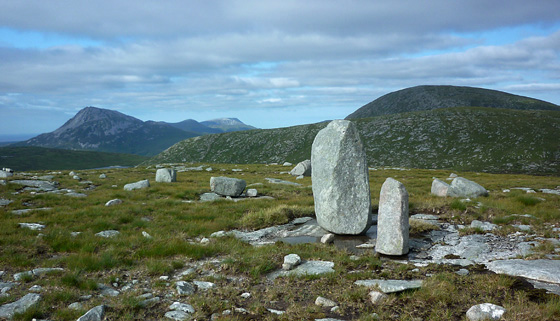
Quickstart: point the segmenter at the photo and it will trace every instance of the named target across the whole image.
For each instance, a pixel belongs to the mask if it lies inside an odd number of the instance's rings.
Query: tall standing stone
[[[323,228],[333,233],[355,235],[364,233],[371,226],[371,205],[368,170],[365,153],[356,127],[352,122],[344,120],[334,120],[318,133],[312,145],[311,165],[312,169],[312,184],[317,222]]]
[[[382,186],[380,194],[379,205],[377,228],[377,232],[376,251],[383,254],[392,255],[402,255],[408,253],[409,249],[409,219],[408,214],[409,210],[408,197],[408,192],[402,183],[392,178],[387,178]]]
[[[156,182],[168,182],[166,183],[172,182],[176,182],[176,178],[177,174],[176,170],[172,169],[162,168],[163,169],[158,169],[156,172]]]

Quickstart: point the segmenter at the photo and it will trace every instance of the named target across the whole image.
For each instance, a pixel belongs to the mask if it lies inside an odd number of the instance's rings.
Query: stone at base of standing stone
[[[312,169],[312,185],[317,221],[320,226],[330,232],[337,234],[356,235],[364,233],[371,224],[371,204],[369,184],[369,176],[366,157],[356,126],[352,122],[344,120],[335,120],[330,123],[316,135],[312,147],[311,165]]]
[[[403,255],[409,252],[409,221],[408,212],[409,208],[408,201],[408,193],[403,184],[391,178],[387,178],[382,186],[380,194],[377,229],[376,251],[383,254],[390,255]]]

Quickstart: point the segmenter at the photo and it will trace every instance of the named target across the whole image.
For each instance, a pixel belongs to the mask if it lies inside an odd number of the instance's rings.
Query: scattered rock
[[[382,304],[388,297],[388,295],[382,292],[376,291],[375,290],[370,292],[369,293],[368,295],[372,304],[377,305]]]
[[[247,299],[251,297],[251,294],[249,292],[245,292],[241,294],[240,297],[244,299]]]
[[[370,280],[359,280],[354,282],[355,285],[365,286],[369,288],[379,288],[382,292],[387,294],[390,293],[400,292],[411,289],[416,289],[422,287],[422,280],[385,280],[374,279]]]
[[[104,305],[100,305],[91,309],[79,318],[77,321],[102,321],[104,317],[105,313],[105,307]]]
[[[465,178],[459,177],[454,178],[451,184],[447,195],[453,197],[471,197],[488,196],[488,192],[485,188],[478,184]]]
[[[215,284],[211,282],[204,281],[200,281],[194,280],[193,283],[196,286],[197,290],[206,291],[215,287]]]
[[[200,201],[205,202],[219,200],[224,198],[213,192],[211,193],[203,193],[200,197]]]
[[[403,184],[391,178],[387,178],[381,188],[379,203],[379,210],[377,228],[377,232],[376,251],[383,254],[390,255],[402,255],[408,253],[409,249],[409,242],[408,193]]]
[[[469,270],[465,269],[461,269],[456,272],[455,273],[461,276],[465,276],[469,274],[470,273]]]
[[[36,223],[19,223],[19,226],[22,228],[27,228],[33,230],[41,230],[45,228],[45,225],[40,224]]]
[[[274,178],[265,178],[269,183],[278,184],[287,185],[298,186],[302,186],[301,184],[293,182],[283,180]]]
[[[246,192],[246,196],[249,197],[256,197],[258,195],[258,191],[255,189],[248,189]]]
[[[69,176],[74,176],[77,174],[73,171],[71,171],[70,173],[69,171]]]
[[[2,199],[0,199],[0,206],[4,206],[9,204],[13,202],[12,200]]]
[[[81,193],[71,192],[64,194],[67,196],[79,198],[87,197],[87,194]]]
[[[483,222],[478,220],[473,220],[471,223],[470,227],[472,228],[476,228],[481,229],[484,231],[491,231],[499,227],[498,226],[498,225],[487,222]]]
[[[450,187],[450,185],[438,179],[434,179],[432,183],[431,192],[431,194],[442,197],[446,197],[448,195],[448,191]]]
[[[72,178],[75,180],[81,181],[81,177],[77,176],[79,175],[74,175]]]
[[[155,177],[156,182],[163,182],[167,183],[176,182],[177,171],[175,169],[161,168],[156,171],[156,179]]]
[[[106,174],[103,173],[99,175],[99,179],[106,179],[107,178]]]
[[[193,283],[184,281],[180,281],[176,282],[176,289],[178,294],[181,295],[191,295],[195,293],[196,289]]]
[[[285,311],[278,310],[274,309],[267,308],[267,309],[270,313],[278,315],[282,315],[285,314]]]
[[[26,214],[33,211],[43,211],[50,210],[53,208],[47,207],[43,208],[34,208],[28,209],[12,210],[11,213],[15,215],[19,215]]]
[[[459,176],[457,174],[453,173],[452,173],[448,176],[451,178],[456,178]]]
[[[113,200],[109,200],[105,205],[106,206],[113,206],[117,205],[122,204],[122,200],[118,199],[111,199]]]
[[[98,290],[100,290],[101,295],[104,296],[108,296],[115,297],[119,295],[120,293],[119,291],[107,285],[101,283],[97,283]]]
[[[75,302],[71,304],[68,307],[69,309],[74,310],[81,310],[85,307],[82,306],[84,305],[79,302]]]
[[[246,186],[245,180],[233,178],[223,177],[211,177],[210,181],[210,185],[211,191],[219,195],[236,197],[242,194]]]
[[[164,316],[169,319],[178,321],[182,321],[187,320],[191,318],[191,316],[190,314],[179,310],[174,310],[176,311],[172,311],[166,312]]]
[[[356,126],[352,122],[344,120],[336,120],[331,122],[317,134],[312,145],[312,186],[315,205],[315,211],[319,225],[323,228],[333,233],[355,235],[365,232],[371,224],[371,206],[368,171],[366,157]]]
[[[108,238],[111,238],[116,236],[120,234],[120,232],[115,230],[105,230],[107,231],[102,231],[95,234],[97,236]]]
[[[311,160],[304,160],[296,165],[289,173],[290,174],[294,176],[311,176],[311,171],[312,173],[311,166]]]
[[[289,254],[284,257],[284,261],[282,267],[282,269],[286,271],[291,270],[296,266],[300,264],[301,262],[301,258],[296,254]]]
[[[40,293],[42,291],[42,287],[39,285],[33,285],[29,290],[29,292],[38,293]]]
[[[337,303],[329,299],[319,296],[318,296],[315,301],[315,305],[323,307],[332,307],[337,306]]]
[[[148,239],[152,239],[153,237],[151,235],[144,231],[142,231],[142,235],[146,238]]]
[[[174,302],[169,308],[170,310],[181,311],[188,313],[195,313],[195,309],[189,304],[177,302]]]
[[[42,299],[41,295],[33,293],[29,293],[17,301],[0,306],[0,319],[5,318],[10,320],[15,316],[13,315],[23,313]]]
[[[321,238],[321,243],[325,244],[329,244],[333,242],[335,238],[335,235],[331,233],[330,233],[323,235]]]
[[[7,181],[5,180],[0,180],[0,185],[5,185],[3,186],[7,185]]]
[[[499,306],[489,303],[484,303],[478,305],[472,306],[466,313],[467,318],[472,321],[493,320],[499,320],[506,311],[503,307]]]
[[[1,170],[0,171],[0,178],[5,178],[12,177],[13,175],[13,173],[7,171]]]
[[[308,261],[299,265],[295,268],[291,270],[287,271],[282,270],[274,272],[268,275],[267,278],[271,279],[271,280],[281,276],[298,275],[298,276],[305,275],[318,275],[327,273],[331,273],[335,272],[333,268],[335,263],[328,261]]]
[[[289,162],[284,162],[282,166],[292,166],[293,164]]]
[[[142,180],[134,183],[130,183],[125,185],[124,188],[125,191],[130,191],[138,189],[142,189],[150,187],[149,180]]]
[[[31,187],[35,189],[33,190],[40,191],[52,191],[56,190],[57,182],[53,182],[38,180],[13,180],[9,182],[11,183],[21,185],[27,187]]]

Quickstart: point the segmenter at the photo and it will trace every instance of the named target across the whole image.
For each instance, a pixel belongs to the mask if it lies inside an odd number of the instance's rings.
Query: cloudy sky
[[[287,0],[277,1],[255,0],[154,1],[102,0],[91,1],[69,0],[0,0],[0,136],[49,132],[59,127],[83,107],[94,106],[116,110],[143,120],[181,121],[190,118],[200,121],[223,117],[236,117],[248,124],[262,128],[282,127],[344,117],[358,108],[386,93],[412,86],[427,84],[465,85],[500,90],[541,99],[560,104],[560,0],[458,1],[440,0],[418,1]]]

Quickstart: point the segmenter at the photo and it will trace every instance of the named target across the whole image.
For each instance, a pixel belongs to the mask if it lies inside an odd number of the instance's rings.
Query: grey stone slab
[[[560,284],[560,260],[545,260],[547,259],[531,260],[513,259],[511,260],[500,260],[487,263],[486,267],[490,270],[496,273],[523,277],[539,281]]]
[[[331,273],[335,272],[333,268],[335,263],[328,261],[307,261],[288,271],[281,270],[272,273],[267,276],[268,279],[272,280],[278,277],[293,275],[301,276],[306,275],[318,275],[327,273]]]
[[[105,307],[104,305],[100,305],[91,309],[79,318],[77,321],[102,321],[104,317],[105,311]]]
[[[400,292],[411,289],[416,289],[422,287],[422,280],[388,280],[372,279],[370,280],[359,280],[354,282],[355,285],[365,286],[369,288],[378,288],[384,293],[391,293]]]
[[[0,306],[0,319],[3,318],[10,320],[14,317],[15,314],[23,313],[42,299],[41,295],[34,293],[30,293],[25,295],[25,296],[14,302],[6,304]]]

